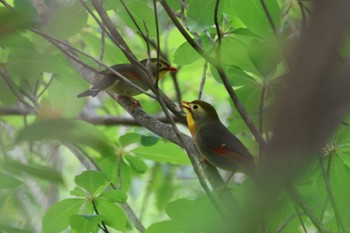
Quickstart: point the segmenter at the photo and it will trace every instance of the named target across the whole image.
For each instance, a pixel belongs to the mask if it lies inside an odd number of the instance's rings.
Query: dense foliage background
[[[29,232],[144,232],[148,233],[195,232],[262,232],[266,233],[325,232],[350,232],[350,132],[345,115],[349,106],[349,63],[350,46],[346,24],[349,20],[350,8],[347,0],[321,1],[283,0],[172,0],[165,1],[120,0],[0,0],[0,232],[18,233]],[[215,106],[223,122],[248,148],[261,168],[262,183],[258,184],[241,174],[235,175],[225,189],[222,181],[230,175],[226,172],[217,170],[208,163],[201,163],[190,139],[183,112],[178,106],[181,100],[191,101],[200,97]],[[98,78],[94,71],[106,69],[106,65],[134,62],[149,57],[157,57],[157,43],[160,48],[159,56],[178,68],[178,73],[168,74],[158,85],[165,95],[150,92],[154,98],[144,95],[136,96],[143,108],[132,106],[133,102],[127,98],[116,99],[104,92],[93,98],[76,98],[77,94],[87,89]]]

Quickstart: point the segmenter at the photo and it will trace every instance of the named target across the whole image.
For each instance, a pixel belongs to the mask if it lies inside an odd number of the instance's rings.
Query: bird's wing
[[[110,67],[115,70],[119,73],[128,78],[136,80],[140,80],[141,79],[136,70],[132,70],[134,69],[129,65],[131,64],[117,64],[119,65],[114,65]],[[116,74],[115,73],[108,69],[105,70],[101,72],[104,75],[111,75],[116,76]]]
[[[234,163],[240,164],[246,167],[250,167],[253,161],[253,157],[246,148],[237,137],[232,134],[224,125],[220,124],[221,125],[215,125],[215,127],[211,126],[209,130],[204,129],[206,133],[204,137],[206,142],[205,143],[208,149],[219,156],[224,157],[230,160]],[[220,135],[220,137],[214,137],[211,135]]]

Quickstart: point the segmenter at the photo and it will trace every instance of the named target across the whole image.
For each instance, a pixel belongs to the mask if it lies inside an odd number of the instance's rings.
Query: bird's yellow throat
[[[191,112],[187,109],[185,109],[186,113],[187,123],[192,136],[193,137],[195,137],[195,131],[196,133],[195,127],[195,123],[192,116]]]

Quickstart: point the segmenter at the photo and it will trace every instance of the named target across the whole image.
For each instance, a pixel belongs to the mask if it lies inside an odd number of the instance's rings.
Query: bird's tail
[[[98,94],[100,90],[92,89],[88,89],[90,90],[87,90],[83,92],[76,96],[79,97],[77,98],[90,96],[94,97]]]

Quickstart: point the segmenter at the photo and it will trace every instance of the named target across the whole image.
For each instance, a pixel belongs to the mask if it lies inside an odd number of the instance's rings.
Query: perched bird
[[[94,85],[89,89],[79,94],[77,97],[96,96],[100,91],[105,90],[111,91],[123,96],[129,96],[129,97],[141,94],[142,92],[128,83],[108,69],[101,72],[103,76],[100,82]],[[145,91],[149,90],[149,87],[146,81],[142,80],[137,71],[135,67],[131,64],[118,64],[110,67],[121,74],[133,83]],[[176,71],[177,69],[173,67],[167,62],[160,59],[158,64],[156,58],[150,58],[150,69],[155,81],[157,77],[161,79],[168,71]],[[145,67],[147,63],[147,59],[146,59],[140,61]],[[157,69],[159,71],[158,77],[157,75]]]
[[[193,142],[203,157],[212,164],[217,167],[225,170],[234,171],[239,170],[250,175],[255,172],[253,157],[239,139],[235,136],[222,124],[214,107],[208,103],[200,100],[195,100],[191,102],[182,101],[181,107],[185,108],[188,126],[192,135]]]

